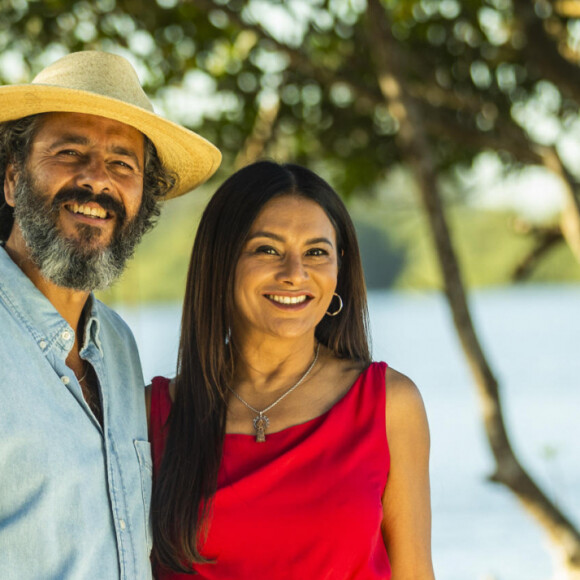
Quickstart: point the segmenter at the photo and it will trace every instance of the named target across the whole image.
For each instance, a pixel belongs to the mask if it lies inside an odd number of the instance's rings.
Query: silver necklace
[[[257,415],[253,420],[253,425],[256,432],[256,442],[260,443],[266,441],[265,432],[268,427],[270,422],[268,417],[265,413],[269,411],[297,388],[306,379],[313,369],[318,359],[320,343],[318,343],[314,359],[306,371],[297,382],[293,385],[277,399],[263,410],[259,410],[255,408],[246,401],[234,390],[228,385],[228,389],[249,409]]]

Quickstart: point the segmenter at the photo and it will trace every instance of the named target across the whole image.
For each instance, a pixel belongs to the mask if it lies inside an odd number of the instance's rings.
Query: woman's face
[[[301,197],[287,195],[270,200],[258,215],[252,226],[236,267],[234,293],[235,317],[233,329],[236,337],[243,340],[269,336],[283,338],[293,338],[312,334],[328,308],[337,284],[338,267],[336,234],[333,226],[323,209],[315,202]]]

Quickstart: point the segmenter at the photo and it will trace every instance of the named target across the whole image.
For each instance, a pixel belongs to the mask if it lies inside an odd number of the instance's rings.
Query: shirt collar
[[[20,322],[24,325],[43,352],[47,353],[53,348],[56,352],[65,359],[74,344],[74,331],[54,307],[50,301],[45,297],[9,256],[4,247],[0,244],[0,299]],[[83,343],[86,347],[92,339],[100,351],[99,330],[99,324],[97,318],[97,307],[98,303],[91,294],[84,309],[88,316],[85,326],[85,334]]]
[[[100,338],[100,330],[101,324],[98,315],[99,302],[92,293],[89,296],[86,304],[84,310],[86,318],[83,341],[84,349],[92,342],[96,345],[102,357],[103,355]]]

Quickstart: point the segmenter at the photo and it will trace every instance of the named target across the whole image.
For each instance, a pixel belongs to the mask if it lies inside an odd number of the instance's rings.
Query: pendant
[[[269,425],[269,420],[267,416],[261,413],[255,417],[253,421],[254,428],[256,432],[256,442],[261,443],[266,441],[265,432]]]

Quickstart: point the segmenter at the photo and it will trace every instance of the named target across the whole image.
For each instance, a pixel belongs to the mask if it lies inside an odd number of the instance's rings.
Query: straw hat
[[[173,198],[188,192],[208,179],[218,169],[221,159],[220,151],[201,136],[155,114],[152,105],[141,86],[135,70],[125,58],[109,53],[97,51],[83,51],[69,54],[46,68],[35,77],[31,84],[4,86],[0,87],[0,122],[18,119],[30,115],[48,112],[70,112],[96,115],[119,121],[138,129],[153,142],[164,165],[177,175],[177,185],[168,193],[167,198]]]

